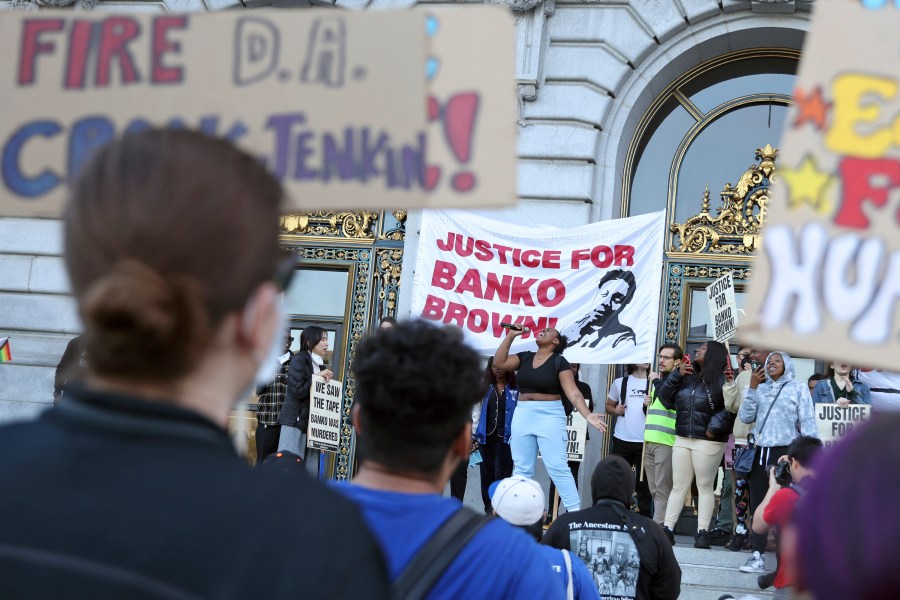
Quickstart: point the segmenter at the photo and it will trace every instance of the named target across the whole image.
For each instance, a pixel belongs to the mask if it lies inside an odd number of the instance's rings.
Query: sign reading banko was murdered
[[[900,10],[891,3],[881,3],[882,8],[869,10],[860,2],[825,2],[817,4],[800,68],[794,106],[790,113],[761,248],[756,258],[747,303],[747,318],[738,333],[743,342],[778,348],[801,355],[852,357],[854,364],[896,370],[900,353],[900,120]],[[834,44],[837,39],[853,39],[852,44]]]
[[[260,158],[285,185],[291,198],[286,210],[511,204],[514,200],[515,112],[507,106],[513,91],[513,25],[507,12],[496,7],[465,7],[466,18],[479,24],[480,36],[461,26],[455,11],[356,12],[328,10],[147,15],[75,12],[1,13],[0,37],[5,43],[0,66],[0,216],[60,216],[67,183],[98,147],[122,134],[154,126],[186,127],[231,140]],[[462,45],[478,55],[478,69],[463,69],[450,49]]]

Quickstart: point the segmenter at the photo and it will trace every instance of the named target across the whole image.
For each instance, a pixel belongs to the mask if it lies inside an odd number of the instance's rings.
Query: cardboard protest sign
[[[566,424],[567,440],[567,449],[568,461],[583,462],[587,440],[587,420],[576,411],[573,411],[567,418]]]
[[[852,404],[844,409],[837,404],[815,404],[815,412],[819,436],[826,447],[830,447],[841,438],[848,434],[855,428],[870,418],[871,414],[871,406],[863,404]]]
[[[741,340],[769,348],[774,347],[805,356],[850,356],[855,364],[896,370],[900,347],[900,236],[898,232],[900,189],[900,42],[900,11],[891,3],[866,3],[880,10],[869,9],[860,2],[825,2],[817,4],[799,73],[794,106],[790,112],[760,250],[755,260],[746,308],[747,316],[739,332]],[[839,39],[853,39],[851,44],[835,44]]]
[[[509,14],[501,9],[475,13],[455,7],[428,7],[426,24],[429,53],[426,67],[429,89],[427,112],[429,123],[427,142],[428,163],[425,173],[425,189],[429,192],[423,199],[427,207],[482,207],[490,205],[512,205],[516,199],[516,121],[513,78],[515,59],[515,35]]]
[[[476,38],[451,15],[441,21],[440,33],[426,46],[428,16],[425,11],[365,12],[322,10],[157,15],[78,12],[0,13],[0,39],[11,41],[9,51],[0,55],[0,202],[0,216],[60,216],[66,184],[96,148],[119,135],[151,126],[189,127],[231,140],[262,159],[289,191],[288,212],[307,209],[416,207],[443,201],[455,206],[512,203],[514,165],[487,153],[515,157],[514,108],[500,115],[492,96],[513,96],[511,46],[499,31],[513,32],[510,16],[498,7],[465,7],[467,21],[491,24],[496,33]],[[479,185],[453,186],[449,177],[426,180],[426,172],[459,170],[460,158],[428,155],[437,144],[426,117],[428,87],[446,103],[462,92],[473,92],[477,101],[466,126],[458,125],[459,102],[434,119],[447,124],[456,137],[465,129],[469,150],[464,171],[472,173]],[[479,69],[460,72],[459,58],[445,46],[464,46],[479,54]],[[486,117],[509,122],[509,135],[498,136],[500,128],[484,122]],[[483,173],[510,166],[502,183]],[[427,81],[426,67],[433,60],[440,64],[432,83]]]
[[[313,384],[310,391],[310,410],[307,435],[307,447],[334,452],[338,452],[340,441],[341,411],[342,403],[342,382],[331,380],[326,383],[324,377],[313,375]]]
[[[709,305],[710,318],[714,328],[714,339],[718,342],[724,342],[732,338],[737,330],[737,311],[732,274],[730,270],[706,288]]]
[[[596,223],[571,229],[520,227],[458,211],[425,211],[422,220],[413,286],[412,314],[434,321],[461,327],[468,343],[485,355],[492,355],[505,335],[502,323],[516,323],[530,329],[512,345],[512,352],[535,349],[534,336],[545,327],[554,327],[570,339],[564,356],[571,362],[601,364],[651,362],[655,353],[665,224],[664,212]]]

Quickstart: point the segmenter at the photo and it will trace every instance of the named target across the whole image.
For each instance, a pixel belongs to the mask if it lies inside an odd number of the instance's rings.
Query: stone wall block
[[[518,176],[518,193],[520,197],[552,199],[592,200],[594,165],[583,161],[576,161],[536,160],[524,159],[519,161]]]
[[[545,69],[545,75],[548,80],[560,79],[565,80],[586,81],[615,94],[627,78],[633,71],[628,65],[612,54],[608,48],[593,46],[583,46],[551,44],[547,56],[547,63]]]
[[[720,14],[719,3],[715,0],[679,0],[684,11],[684,15],[692,25],[697,23],[705,19]]]
[[[51,255],[58,256],[62,255],[63,249],[62,222],[57,220],[35,219],[5,218],[0,217],[0,254],[18,254]]]
[[[629,5],[652,32],[658,42],[663,43],[674,35],[688,26],[686,21],[677,4],[672,0],[631,0]]]
[[[605,119],[613,100],[606,91],[581,82],[548,82],[541,90],[535,102],[524,102],[524,116],[529,119],[554,119],[579,121],[599,127]]]
[[[51,367],[55,369],[67,345],[74,335],[70,334],[46,334],[26,332],[3,332],[3,336],[9,335],[11,342],[13,360],[9,365]]]
[[[18,365],[10,362],[0,367],[0,405],[7,403],[20,405],[31,404],[37,406],[15,406],[6,410],[14,411],[18,410],[30,414],[34,414],[52,402],[55,372],[55,368]],[[2,413],[3,409],[0,409],[0,422],[9,419],[4,419]]]
[[[593,161],[595,157],[599,130],[594,127],[578,123],[536,123],[520,129],[518,139],[518,156],[525,158],[534,157],[548,159],[579,159],[589,161]]]
[[[28,284],[30,276],[32,261],[31,257],[20,255],[0,255],[0,290],[24,292],[28,290]]]
[[[51,403],[37,402],[29,402],[7,401],[0,400],[0,423],[34,420],[45,410],[51,406]]]
[[[29,282],[29,291],[46,293],[69,294],[71,289],[63,257],[41,257],[33,258]]]
[[[581,42],[604,43],[623,56],[633,65],[637,65],[651,52],[657,47],[652,35],[638,20],[636,14],[628,10],[627,6],[603,6],[599,7],[575,6],[558,7],[553,17],[549,21],[551,42]]]
[[[74,299],[67,296],[38,294],[0,293],[0,304],[3,308],[0,312],[0,330],[13,330],[60,333],[77,333],[81,330]]]

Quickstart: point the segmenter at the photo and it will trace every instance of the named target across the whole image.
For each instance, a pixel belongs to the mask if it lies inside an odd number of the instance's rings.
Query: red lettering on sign
[[[861,208],[868,201],[877,207],[884,207],[888,200],[888,190],[900,186],[900,161],[893,159],[863,159],[845,156],[840,163],[840,170],[843,183],[843,195],[840,208],[835,217],[835,224],[845,227],[857,229],[869,229],[870,221]],[[873,185],[873,179],[878,176],[888,180],[880,185]],[[900,223],[900,214],[896,217]]]
[[[95,82],[98,87],[102,87],[110,85],[111,78],[110,73],[114,59],[119,63],[122,84],[126,84],[138,82],[140,78],[132,56],[128,49],[128,44],[140,34],[140,27],[134,19],[127,17],[111,17],[103,20],[100,37]]]
[[[185,29],[187,25],[187,16],[163,16],[154,18],[152,28],[152,39],[151,80],[154,84],[166,84],[179,83],[183,81],[184,74],[182,66],[165,66],[163,62],[165,53],[179,54],[181,50],[180,42],[168,40],[167,35],[171,29]]]
[[[56,47],[53,42],[43,42],[39,39],[42,33],[54,31],[61,31],[63,27],[63,19],[57,18],[53,19],[26,19],[23,24],[22,42],[17,80],[19,85],[28,85],[34,83],[37,69],[35,64],[37,55],[54,53]]]

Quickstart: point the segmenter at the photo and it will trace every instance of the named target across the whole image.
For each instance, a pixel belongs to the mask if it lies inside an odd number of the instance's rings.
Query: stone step
[[[757,579],[760,574],[752,573],[743,573],[734,568],[714,567],[684,563],[679,563],[682,570],[682,587],[691,586],[714,586],[734,590],[741,590],[747,593],[753,593],[759,590]]]
[[[745,596],[750,595],[760,600],[767,600],[774,597],[774,593],[773,589],[765,590],[757,590],[749,592],[712,586],[693,586],[687,587],[683,586],[678,600],[717,600],[725,594],[729,594],[735,598],[740,599]]]
[[[749,551],[732,552],[721,547],[713,547],[709,549],[696,549],[691,546],[677,544],[673,549],[679,563],[684,563],[731,568],[737,568],[743,565],[751,555]],[[774,553],[766,554],[766,568],[773,571],[777,564]]]

